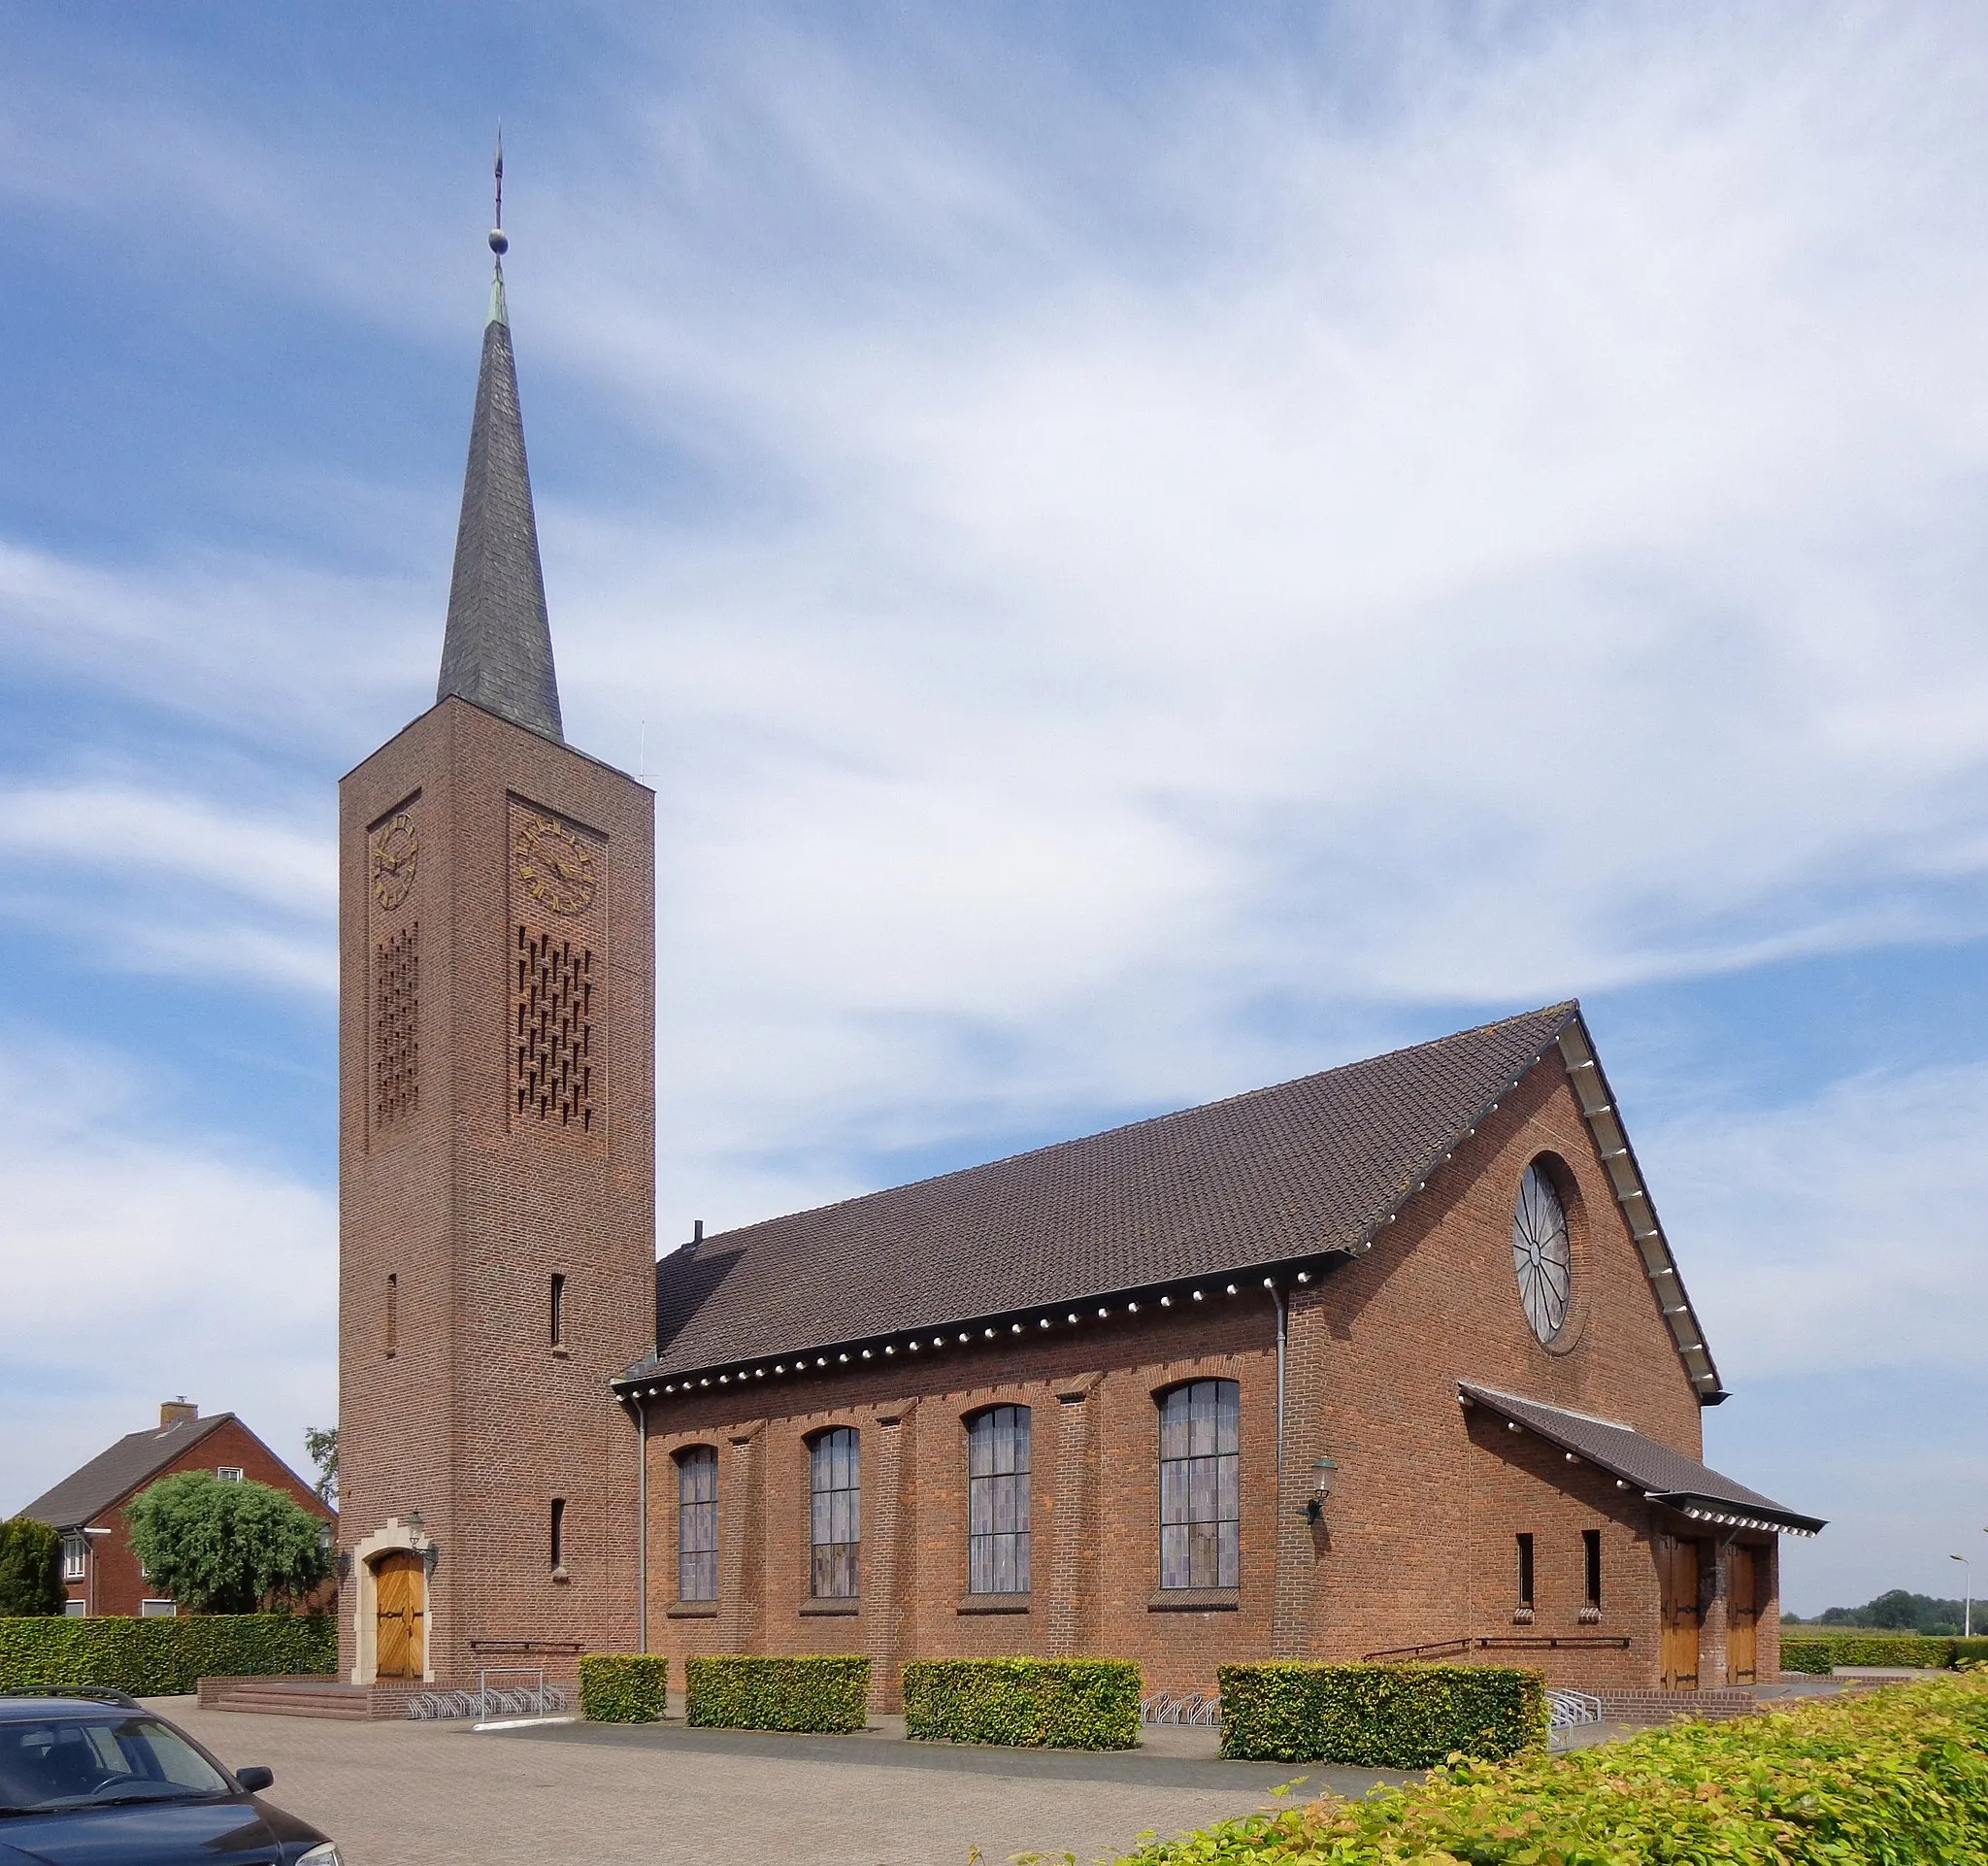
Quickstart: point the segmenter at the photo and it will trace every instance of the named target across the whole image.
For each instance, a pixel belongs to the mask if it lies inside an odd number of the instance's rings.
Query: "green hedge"
[[[1782,1633],[1782,1671],[1825,1676],[1837,1665],[1944,1669],[1952,1667],[1961,1641],[1909,1634],[1852,1632],[1812,1635],[1790,1628]],[[1988,1648],[1988,1642],[1966,1642],[1970,1646]]]
[[[337,1623],[332,1616],[268,1614],[172,1617],[26,1617],[0,1619],[0,1689],[15,1690],[49,1684],[94,1686],[140,1696],[191,1693],[201,1676],[329,1676],[337,1666]]]
[[[902,1669],[907,1734],[913,1739],[1097,1750],[1134,1749],[1139,1743],[1142,1679],[1137,1663],[1121,1660],[1010,1658],[913,1661]]]
[[[1455,1754],[1495,1760],[1543,1746],[1549,1724],[1541,1675],[1517,1668],[1441,1665],[1331,1665],[1280,1662],[1219,1667],[1224,1757],[1287,1761],[1318,1760],[1371,1767],[1422,1768]]]
[[[1556,1756],[1527,1755],[1503,1763],[1460,1762],[1405,1790],[1382,1790],[1355,1803],[1335,1798],[1248,1817],[1141,1849],[1119,1866],[1392,1866],[1406,1860],[1508,1866],[1837,1866],[1868,1861],[1889,1866],[1975,1866],[1988,1857],[1988,1675],[1961,1674],[1843,1697],[1808,1700],[1790,1711],[1713,1723],[1687,1722]]]
[[[668,1661],[664,1656],[626,1654],[585,1654],[580,1658],[579,1675],[581,1713],[589,1721],[643,1722],[658,1720],[666,1716]]]
[[[776,1657],[726,1655],[686,1658],[686,1721],[691,1725],[809,1732],[843,1733],[864,1728],[871,1668],[869,1657],[841,1655]]]

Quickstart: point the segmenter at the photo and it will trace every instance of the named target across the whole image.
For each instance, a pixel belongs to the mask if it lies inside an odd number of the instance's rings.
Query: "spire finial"
[[[498,257],[498,268],[501,274],[501,257],[508,250],[509,241],[502,224],[502,213],[504,163],[501,122],[498,127],[494,165],[495,202],[494,226],[488,237],[491,250]]]

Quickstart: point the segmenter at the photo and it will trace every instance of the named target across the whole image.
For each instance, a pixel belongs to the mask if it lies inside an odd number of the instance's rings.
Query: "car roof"
[[[129,1713],[138,1707],[128,1702],[121,1703],[111,1699],[63,1695],[0,1694],[0,1720],[47,1720],[53,1717],[79,1716],[109,1712]]]

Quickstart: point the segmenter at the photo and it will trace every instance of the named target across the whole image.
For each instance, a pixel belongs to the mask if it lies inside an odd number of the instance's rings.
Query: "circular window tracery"
[[[1541,1344],[1551,1344],[1566,1323],[1571,1297],[1572,1254],[1566,1213],[1552,1181],[1539,1161],[1527,1167],[1520,1187],[1512,1227],[1512,1251],[1520,1295],[1528,1321]]]

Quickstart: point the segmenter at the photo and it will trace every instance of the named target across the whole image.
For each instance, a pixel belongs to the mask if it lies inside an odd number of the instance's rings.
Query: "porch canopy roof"
[[[1717,1525],[1813,1537],[1826,1522],[1790,1510],[1621,1422],[1606,1420],[1468,1382],[1458,1382],[1459,1393],[1466,1401],[1481,1405],[1642,1493],[1645,1499]]]

